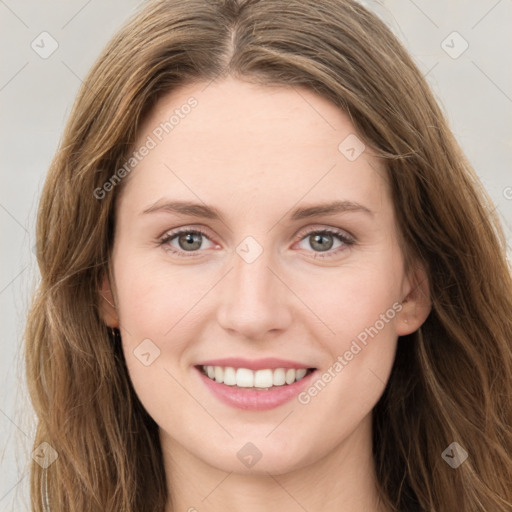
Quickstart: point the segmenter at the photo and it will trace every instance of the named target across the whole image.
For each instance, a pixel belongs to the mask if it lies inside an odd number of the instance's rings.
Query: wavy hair
[[[490,201],[454,137],[422,73],[391,31],[376,15],[352,0],[156,0],[145,2],[107,45],[82,84],[43,188],[37,216],[37,260],[42,280],[33,296],[24,336],[24,353],[30,397],[38,419],[34,448],[47,441],[59,458],[45,469],[33,461],[31,468],[31,500],[33,512],[102,512],[109,510],[132,512],[163,512],[173,492],[166,488],[158,428],[134,393],[121,350],[101,318],[99,292],[104,274],[111,272],[111,253],[115,225],[114,206],[123,182],[100,200],[94,194],[131,153],[140,126],[161,96],[184,84],[233,77],[262,85],[303,86],[329,100],[348,114],[359,134],[385,162],[404,253],[408,262],[419,261],[427,269],[433,310],[421,328],[413,334],[399,338],[395,362],[387,385],[373,412],[373,449],[381,497],[392,511],[467,512],[512,512],[512,288],[503,233]],[[469,452],[469,458],[454,470],[443,459],[441,453],[455,440]]]

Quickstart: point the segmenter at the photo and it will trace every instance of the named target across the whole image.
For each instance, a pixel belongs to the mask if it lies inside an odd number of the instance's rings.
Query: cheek
[[[354,338],[376,324],[378,330],[387,333],[393,330],[397,310],[401,309],[399,303],[401,278],[399,271],[391,260],[388,265],[384,262],[378,261],[371,264],[361,263],[341,267],[334,272],[328,273],[323,269],[317,270],[306,277],[302,277],[294,283],[294,290],[300,296],[305,298],[305,304],[325,326],[323,333],[318,330],[315,337],[322,333],[321,339],[327,340],[334,350],[338,352],[344,349],[345,342]],[[306,315],[310,315],[306,310]]]
[[[348,438],[371,413],[383,393],[391,371],[396,353],[397,339],[391,318],[388,323],[381,319],[369,321],[375,315],[364,313],[355,314],[346,322],[337,324],[336,335],[327,340],[324,336],[325,349],[331,355],[307,388],[298,395],[299,416],[304,419],[301,427],[307,431],[305,437],[318,436],[318,428],[322,430],[317,449],[327,454],[339,440]],[[394,316],[394,310],[390,311],[389,317]]]
[[[123,350],[130,379],[141,402],[152,418],[172,424],[177,412],[187,405],[187,399],[180,384],[181,380],[180,370],[177,366],[188,346],[190,338],[182,334],[190,331],[195,309],[190,310],[200,297],[196,297],[198,292],[184,274],[175,269],[170,276],[169,266],[162,266],[160,262],[144,263],[138,266],[134,257],[128,265],[118,264],[116,278],[119,303],[119,315],[122,334]]]
[[[299,401],[311,410],[312,418],[326,410],[335,411],[350,422],[360,419],[369,413],[382,394],[394,361],[397,339],[395,324],[397,315],[402,307],[400,303],[400,260],[382,259],[374,264],[348,267],[339,272],[335,279],[325,280],[322,287],[313,287],[307,297],[320,314],[322,320],[332,332],[323,329],[323,335],[314,337],[329,355],[319,375]]]
[[[119,302],[119,315],[121,324],[130,332],[136,332],[138,336],[154,337],[159,340],[167,335],[180,320],[189,313],[192,307],[204,292],[199,289],[200,283],[204,287],[204,278],[195,280],[191,272],[185,272],[184,267],[180,268],[171,266],[161,262],[144,262],[140,265],[136,265],[136,260],[132,260],[130,265],[120,264],[118,274],[120,279],[116,279]]]

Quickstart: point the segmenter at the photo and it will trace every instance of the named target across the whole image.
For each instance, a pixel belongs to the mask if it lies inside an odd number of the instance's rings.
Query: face
[[[103,294],[115,305],[115,311],[105,303],[104,318],[111,325],[119,323],[129,374],[141,402],[159,426],[163,442],[225,472],[270,471],[277,474],[305,467],[336,451],[369,425],[372,409],[384,390],[394,359],[397,337],[415,331],[429,312],[418,298],[416,279],[404,271],[404,257],[399,248],[396,220],[383,166],[366,143],[364,150],[349,117],[330,102],[305,89],[262,86],[231,80],[185,86],[162,98],[143,126],[136,144],[138,164],[130,173],[118,201],[113,255],[114,283],[104,282]],[[252,470],[250,458],[262,456]],[[336,204],[337,209],[311,209]]]

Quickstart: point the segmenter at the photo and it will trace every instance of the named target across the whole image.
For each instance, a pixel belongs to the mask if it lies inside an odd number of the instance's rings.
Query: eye
[[[309,239],[309,245],[313,250],[316,253],[314,257],[327,258],[345,249],[349,246],[354,245],[355,240],[343,231],[331,228],[327,228],[319,230],[312,230],[300,233],[298,237],[299,242],[303,242]],[[204,239],[209,240],[208,236],[203,230],[187,228],[189,229],[180,229],[166,233],[158,242],[158,246],[165,246],[166,250],[181,257],[194,257],[198,255],[203,244]],[[331,250],[334,244],[334,239],[338,239],[339,245],[335,250]],[[174,241],[177,245],[173,246]]]
[[[355,240],[343,231],[337,229],[328,228],[324,229],[310,231],[299,235],[300,242],[309,241],[308,245],[313,248],[315,253],[314,258],[328,258],[346,249],[347,247],[355,244]],[[333,239],[338,239],[339,244],[335,250],[331,250],[335,242]]]
[[[208,239],[208,236],[203,231],[195,229],[183,229],[169,232],[160,240],[159,245],[166,246],[166,250],[184,257],[194,257],[202,245],[203,239],[204,238]],[[170,243],[174,241],[178,244],[177,248]]]

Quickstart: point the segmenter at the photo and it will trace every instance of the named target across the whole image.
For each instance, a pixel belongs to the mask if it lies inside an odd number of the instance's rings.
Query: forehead
[[[262,86],[229,78],[220,82],[187,84],[161,98],[140,128],[135,148],[150,147],[129,175],[126,191],[131,197],[131,202],[145,204],[166,194],[223,204],[227,201],[246,201],[261,208],[275,201],[288,204],[306,196],[308,201],[323,200],[325,194],[330,193],[326,200],[347,199],[363,202],[363,198],[379,201],[385,179],[384,167],[367,145],[359,157],[353,159],[364,147],[348,115],[328,100],[304,88],[284,86]]]

